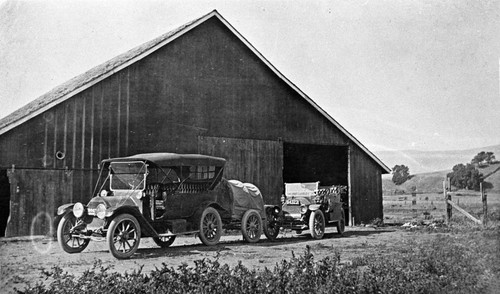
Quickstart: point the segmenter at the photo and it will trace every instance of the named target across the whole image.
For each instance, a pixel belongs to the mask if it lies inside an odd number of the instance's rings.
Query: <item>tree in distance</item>
[[[393,173],[392,180],[396,185],[400,185],[407,181],[410,177],[409,169],[407,166],[403,165],[395,165],[392,170],[393,170]]]
[[[495,156],[493,152],[489,152],[481,151],[471,160],[471,164],[479,166],[489,165],[495,163],[497,163]]]
[[[465,165],[460,163],[455,165],[452,172],[447,174],[448,179],[449,178],[452,185],[460,189],[467,189],[474,190],[478,191],[480,188],[480,184],[483,180],[483,174],[479,172],[474,165],[469,163]]]

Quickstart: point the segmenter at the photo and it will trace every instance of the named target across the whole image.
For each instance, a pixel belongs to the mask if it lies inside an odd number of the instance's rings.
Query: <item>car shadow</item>
[[[386,233],[390,233],[396,231],[395,229],[390,229],[380,228],[376,228],[378,229],[363,231],[346,231],[341,237],[341,238],[350,237],[367,236],[377,234]]]
[[[206,252],[221,252],[230,250],[225,242],[222,242],[214,246],[207,246],[202,244],[177,245],[174,243],[171,247],[165,248],[139,248],[136,253],[131,259],[148,259],[162,257],[175,257],[190,256],[201,255]]]
[[[162,257],[176,257],[200,255],[207,252],[213,252],[214,254],[218,252],[231,251],[233,248],[241,246],[254,247],[269,247],[280,246],[288,244],[309,243],[312,241],[319,241],[327,239],[334,239],[353,238],[377,234],[394,232],[395,230],[380,228],[376,229],[359,231],[347,231],[342,235],[340,235],[336,232],[326,232],[322,240],[314,240],[307,231],[306,231],[301,234],[297,234],[290,232],[281,233],[273,242],[264,237],[256,243],[248,243],[242,239],[236,240],[226,240],[222,239],[220,243],[214,246],[207,246],[201,243],[195,244],[177,245],[174,243],[171,247],[165,248],[155,247],[157,248],[139,248],[136,253],[131,259],[146,259]]]

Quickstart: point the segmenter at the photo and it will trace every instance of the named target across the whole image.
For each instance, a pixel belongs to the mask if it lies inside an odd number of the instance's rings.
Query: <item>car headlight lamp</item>
[[[304,214],[307,212],[308,208],[307,206],[303,205],[301,207],[301,213]]]
[[[100,219],[104,219],[106,215],[106,206],[102,203],[98,205],[96,209],[96,216]]]
[[[76,218],[79,218],[83,216],[85,209],[82,203],[78,202],[73,206],[73,213]]]
[[[280,209],[277,207],[274,208],[274,212],[277,216],[280,212]]]

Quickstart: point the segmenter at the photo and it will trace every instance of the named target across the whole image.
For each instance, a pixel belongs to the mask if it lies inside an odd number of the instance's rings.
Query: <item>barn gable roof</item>
[[[171,42],[212,17],[216,17],[255,54],[281,79],[301,96],[343,133],[353,142],[373,159],[386,173],[390,173],[390,169],[351,134],[310,98],[280,72],[252,45],[226,20],[215,10],[203,16],[158,37],[93,68],[86,72],[69,80],[12,113],[6,117],[0,120],[0,135],[8,131],[79,93],[119,71],[149,55],[165,45]]]

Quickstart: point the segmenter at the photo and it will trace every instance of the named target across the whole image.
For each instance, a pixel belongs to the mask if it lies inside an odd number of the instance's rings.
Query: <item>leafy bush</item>
[[[104,267],[98,261],[93,267],[78,277],[62,271],[58,266],[44,273],[51,281],[45,285],[41,282],[19,293],[302,293],[481,293],[488,290],[489,284],[500,272],[500,265],[494,262],[500,258],[497,241],[500,235],[497,228],[475,232],[469,240],[450,234],[437,234],[430,242],[423,242],[414,237],[403,246],[388,254],[371,254],[358,257],[346,264],[340,263],[340,253],[336,251],[333,257],[329,257],[316,261],[308,245],[301,256],[293,256],[289,261],[284,260],[275,265],[274,269],[255,270],[246,268],[241,262],[233,267],[219,263],[218,258],[197,260],[193,266],[183,265],[175,269],[165,264],[148,274],[142,273],[142,268],[129,273],[121,274],[109,272],[109,267]]]

